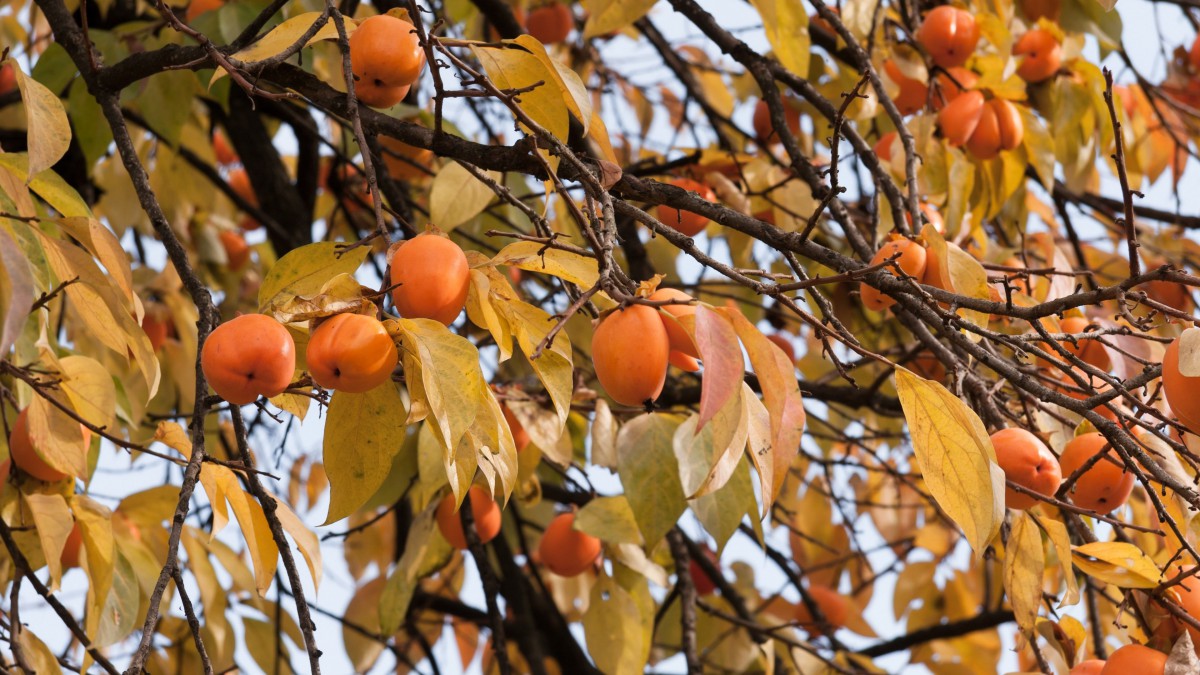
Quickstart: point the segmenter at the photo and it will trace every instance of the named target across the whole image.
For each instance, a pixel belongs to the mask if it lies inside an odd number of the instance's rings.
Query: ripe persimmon
[[[592,360],[597,379],[612,399],[624,405],[639,406],[658,397],[665,383],[670,347],[670,342],[664,323],[655,309],[644,305],[631,305],[623,309],[618,309],[602,319],[594,332],[592,342]]]
[[[1173,600],[1189,615],[1193,617],[1200,617],[1200,579],[1192,574],[1170,589],[1167,595]],[[1193,572],[1194,568],[1185,568],[1179,564],[1175,564],[1164,573],[1166,578],[1172,578],[1184,571]],[[1183,624],[1191,635],[1194,644],[1200,644],[1200,630],[1185,622],[1178,622]]]
[[[141,325],[149,340],[153,351],[157,352],[167,340],[174,335],[174,325],[165,308],[160,305],[148,305],[142,320]]]
[[[363,80],[355,83],[355,92],[357,100],[373,108],[388,108],[401,102],[407,95],[412,85],[405,85],[392,87],[381,85],[374,81]]]
[[[813,584],[808,587],[807,592],[825,619],[824,624],[817,622],[805,602],[801,601],[796,606],[795,619],[803,629],[813,636],[826,634],[825,628],[838,629],[844,627],[849,616],[850,607],[846,598],[836,590],[826,586]]]
[[[1149,298],[1179,311],[1191,312],[1194,304],[1190,288],[1185,284],[1163,280],[1156,280],[1144,284],[1143,289]]]
[[[1111,360],[1107,351],[1101,343],[1092,339],[1078,339],[1075,344],[1068,340],[1063,340],[1059,343],[1064,349],[1084,362],[1106,372],[1111,368]],[[1088,332],[1090,323],[1085,317],[1072,316],[1064,319],[1060,322],[1060,332],[1067,334],[1078,334]],[[1044,367],[1050,367],[1051,363],[1043,361],[1040,365]],[[1051,355],[1058,357],[1057,353],[1052,351]]]
[[[767,144],[780,142],[780,137],[777,133],[771,118],[769,107],[765,100],[760,99],[757,103],[753,115],[753,126],[756,136],[760,143]],[[800,119],[799,112],[785,97],[783,104],[786,124],[794,137],[800,133]]]
[[[274,397],[288,388],[295,370],[295,346],[293,338],[284,326],[270,317],[260,314],[247,314],[222,323],[210,334],[203,347],[201,357],[202,370],[212,389],[225,400],[234,405],[245,405],[255,401],[259,396]]]
[[[671,350],[676,351],[691,357],[699,357],[698,348],[690,334],[677,322],[663,317],[663,324],[666,330]],[[671,288],[658,288],[648,299],[655,302],[673,301],[690,303],[695,300],[692,296],[680,290]],[[662,310],[676,319],[681,319],[686,316],[694,316],[696,312],[696,304],[671,304],[662,306]]]
[[[0,95],[5,95],[17,89],[16,74],[14,68],[11,63],[5,63],[0,66]]]
[[[80,556],[83,549],[83,544],[81,531],[77,521],[66,539],[60,559],[62,570],[80,567]]]
[[[672,349],[669,353],[668,360],[669,364],[686,372],[698,372],[701,367],[699,360],[687,354]]]
[[[1015,44],[1012,51],[1013,55],[1021,58],[1017,73],[1025,82],[1036,83],[1049,79],[1059,70],[1062,60],[1062,49],[1058,40],[1050,31],[1043,29],[1034,29],[1025,33]]]
[[[1101,675],[1164,675],[1168,656],[1162,652],[1138,644],[1128,644],[1118,649],[1110,655],[1101,671]]]
[[[312,333],[306,349],[306,362],[313,381],[324,388],[353,393],[367,392],[388,381],[398,361],[398,354],[394,342],[381,322],[373,317],[359,314],[338,314],[324,321]]]
[[[886,242],[873,257],[870,264],[877,265],[890,258],[897,257],[892,265],[897,265],[907,275],[914,278],[918,284],[924,280],[927,263],[927,250],[911,240],[900,238]],[[895,300],[863,282],[860,286],[860,294],[865,305],[872,310],[881,311],[895,304]],[[890,264],[886,269],[894,274],[894,268]]]
[[[502,523],[502,514],[499,506],[488,491],[479,485],[471,487],[468,492],[475,529],[482,544],[487,544],[499,534]],[[447,494],[440,502],[435,515],[437,526],[444,538],[456,549],[465,550],[468,546],[460,515],[453,494]]]
[[[938,125],[941,129],[942,134],[952,146],[961,146],[967,143],[974,133],[980,122],[986,104],[986,100],[982,92],[972,90],[964,92],[945,105],[939,112],[937,116]]]
[[[218,129],[213,134],[213,143],[214,153],[218,163],[224,165],[233,164],[238,162],[239,158],[235,151],[222,131]]]
[[[230,171],[227,178],[227,182],[230,188],[250,204],[257,206],[259,202],[248,174],[244,168],[237,168]]]
[[[947,5],[943,5],[935,8],[927,14],[917,33],[918,42],[938,66],[946,69],[963,65],[974,51],[980,36],[980,31],[974,16],[965,10]]]
[[[426,318],[436,320],[448,326],[457,318],[465,305],[470,285],[470,270],[466,256],[462,249],[447,237],[427,232],[405,242],[397,248],[390,261],[390,281],[396,287],[391,294],[398,313],[404,318]]]
[[[1053,496],[1062,483],[1062,473],[1058,460],[1044,443],[1029,431],[1018,428],[1005,428],[991,435],[991,439],[996,455],[998,464],[1004,472],[1007,479],[1042,495]],[[1005,487],[1005,501],[1008,508],[1022,510],[1032,507],[1038,500],[1031,496]]]
[[[1077,664],[1072,668],[1068,675],[1101,675],[1106,662],[1098,659],[1088,659]]]
[[[1023,138],[1023,122],[1015,105],[1008,100],[996,98],[988,101],[982,110],[978,124],[967,142],[966,147],[976,157],[984,160],[993,158],[1003,150],[1012,150],[1019,146]]]
[[[226,230],[222,230],[218,232],[219,240],[226,254],[229,270],[240,271],[250,261],[250,248],[244,238],[238,233]]]
[[[525,449],[531,442],[531,437],[509,407],[500,402],[500,408],[503,416],[510,429],[516,449],[519,452]]]
[[[1109,445],[1108,440],[1097,431],[1077,436],[1065,445],[1060,458],[1061,472],[1064,480],[1099,453],[1104,452],[1106,457],[1097,461],[1080,476],[1069,493],[1072,502],[1078,506],[1104,515],[1126,503],[1135,483],[1135,476],[1126,470],[1120,457]]]
[[[704,596],[712,594],[717,588],[716,584],[712,578],[707,574],[694,557],[689,562],[689,573],[698,596]],[[703,549],[704,556],[719,570],[719,561],[715,553],[707,547]]]
[[[574,17],[569,6],[556,0],[530,11],[525,24],[527,32],[544,45],[554,44],[565,41],[574,27]]]
[[[351,35],[349,41],[352,70],[355,80],[356,91],[364,83],[371,87],[383,89],[409,86],[419,78],[426,64],[426,57],[415,28],[410,22],[385,14],[370,17],[362,21]]]
[[[1032,23],[1043,17],[1054,22],[1058,22],[1061,15],[1061,0],[1021,0],[1020,4],[1022,11],[1028,20]]]
[[[895,152],[903,153],[898,133],[895,131],[889,131],[880,138],[873,147],[873,151],[880,160],[885,163],[890,162]]]
[[[9,441],[9,452],[12,463],[23,472],[42,481],[55,482],[68,478],[68,474],[60,471],[49,465],[42,457],[36,449],[29,432],[28,419],[28,408],[24,408],[18,415],[11,431]],[[85,450],[90,444],[91,438],[91,431],[80,424],[84,446]]]
[[[411,182],[431,175],[429,168],[434,158],[434,154],[432,150],[412,146],[397,139],[380,135],[379,140],[381,145],[384,149],[383,158],[389,174],[392,178]]]
[[[766,335],[766,338],[781,349],[790,361],[794,363],[796,359],[794,347],[789,339],[783,335],[776,333]]]
[[[538,546],[538,553],[543,565],[556,575],[567,577],[575,577],[590,568],[601,552],[601,541],[595,537],[573,528],[575,513],[563,513],[555,517],[548,525]]]
[[[883,63],[885,73],[890,80],[896,84],[899,90],[897,94],[893,97],[893,101],[899,111],[903,115],[909,115],[924,109],[928,95],[928,86],[923,82],[917,79],[907,77],[893,60],[889,59]]]
[[[664,224],[675,229],[689,237],[695,236],[704,230],[710,221],[707,217],[693,212],[680,210],[666,205],[658,205],[656,211],[657,218]],[[696,193],[703,199],[710,202],[716,201],[716,195],[707,185],[688,178],[679,178],[670,182],[675,186]]]
[[[1180,338],[1177,338],[1166,347],[1162,363],[1162,379],[1165,396],[1178,420],[1194,432],[1200,432],[1200,398],[1195,393],[1200,390],[1200,376],[1185,376],[1180,372],[1179,355]]]
[[[218,9],[224,5],[224,0],[192,0],[187,7],[185,15],[185,21],[190,24],[198,17],[210,11]]]
[[[1200,34],[1198,34],[1194,40],[1188,52],[1188,61],[1194,71],[1200,72]]]
[[[933,97],[933,109],[938,112],[947,104],[954,100],[963,93],[972,89],[978,84],[979,76],[972,71],[962,67],[954,67],[938,73],[934,79],[938,89]]]

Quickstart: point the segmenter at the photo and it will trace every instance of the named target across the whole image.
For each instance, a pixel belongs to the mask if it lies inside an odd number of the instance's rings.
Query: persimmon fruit
[[[961,146],[967,143],[974,133],[980,122],[986,104],[986,100],[982,92],[972,90],[963,93],[947,103],[939,112],[937,116],[937,121],[943,135],[952,146]]]
[[[77,521],[66,539],[60,559],[62,570],[80,567],[81,558],[81,554],[83,547],[82,534]]]
[[[1094,659],[1088,659],[1077,664],[1072,668],[1068,675],[1101,675],[1106,663],[1104,660]]]
[[[141,325],[149,340],[153,351],[157,352],[167,340],[174,335],[174,326],[168,313],[159,306],[154,308],[148,307],[141,321]]]
[[[1193,432],[1200,432],[1200,398],[1196,393],[1200,388],[1200,376],[1185,376],[1180,372],[1179,355],[1180,338],[1177,338],[1166,347],[1162,363],[1162,379],[1165,396],[1177,418]]]
[[[1044,443],[1029,431],[1018,428],[1005,428],[991,435],[991,439],[996,455],[998,464],[1004,472],[1007,479],[1039,494],[1053,496],[1062,482],[1062,471],[1058,460]],[[1005,487],[1005,501],[1008,508],[1022,510],[1030,508],[1038,502],[1035,497]]]
[[[632,305],[613,312],[600,321],[594,332],[592,342],[592,356],[595,373],[601,385],[613,400],[624,405],[639,406],[658,397],[665,383],[670,347],[670,341],[663,321],[656,310],[644,305]]]
[[[707,217],[693,212],[681,210],[665,205],[658,205],[656,211],[657,219],[669,227],[674,228],[686,236],[693,237],[703,231],[710,221]],[[709,186],[689,178],[679,178],[670,182],[675,186],[696,193],[703,199],[710,202],[716,202],[716,195]]]
[[[190,24],[198,17],[210,11],[218,9],[224,5],[224,0],[192,0],[187,7],[185,15],[185,22]]]
[[[669,353],[668,360],[669,364],[686,372],[698,372],[701,367],[700,362],[696,358],[682,352],[672,349]]]
[[[691,357],[699,358],[698,348],[692,337],[678,321],[687,316],[694,316],[697,308],[692,296],[680,290],[671,288],[659,288],[647,299],[658,302],[673,301],[690,304],[672,304],[664,305],[660,308],[676,320],[663,317],[663,324],[668,336],[670,349]]]
[[[406,242],[397,248],[390,261],[390,280],[395,287],[391,294],[397,311],[405,318],[426,318],[438,321],[448,326],[457,318],[465,305],[470,285],[470,271],[466,255],[458,245],[446,237],[426,232]]]
[[[230,171],[227,178],[227,183],[231,189],[245,200],[256,207],[259,203],[247,171],[243,168],[237,168]]]
[[[1111,360],[1106,349],[1099,341],[1092,339],[1077,339],[1074,344],[1068,340],[1063,340],[1059,343],[1065,350],[1086,363],[1100,370],[1107,371],[1111,368]],[[1071,316],[1060,321],[1060,332],[1066,334],[1078,334],[1088,332],[1090,323],[1085,317]],[[1052,366],[1049,362],[1043,361],[1042,366],[1047,367]],[[1057,358],[1059,355],[1055,352],[1050,353]]]
[[[1022,11],[1028,20],[1032,23],[1042,18],[1046,18],[1051,21],[1058,22],[1061,15],[1061,0],[1021,0],[1020,4]]]
[[[226,254],[229,269],[237,272],[247,265],[250,259],[250,247],[242,236],[238,233],[222,229],[218,234],[218,238]]]
[[[780,348],[790,361],[794,363],[796,359],[795,350],[793,345],[789,339],[783,335],[776,333],[765,335],[768,340]]]
[[[928,86],[919,80],[906,76],[894,60],[889,59],[883,63],[885,73],[890,80],[896,84],[899,90],[897,95],[893,97],[893,102],[902,115],[910,115],[924,109],[928,96]]]
[[[1192,574],[1170,589],[1169,593],[1176,602],[1189,616],[1200,617],[1200,578]],[[1184,622],[1177,622],[1183,624],[1191,636],[1193,644],[1200,644],[1200,630]],[[1165,578],[1171,578],[1183,571],[1193,572],[1194,568],[1185,569],[1182,565],[1176,564],[1165,573]]]
[[[482,544],[487,544],[499,534],[502,523],[502,513],[498,505],[485,488],[476,485],[471,487],[468,492],[475,529]],[[440,502],[435,514],[437,526],[444,538],[457,550],[467,550],[468,545],[459,510],[456,506],[453,494],[447,494]]]
[[[213,143],[214,153],[218,163],[222,165],[227,165],[237,163],[239,158],[223,131],[217,129],[213,134]]]
[[[984,160],[993,158],[1003,150],[1012,150],[1019,146],[1023,139],[1023,123],[1019,111],[1012,102],[997,98],[987,102],[982,109],[980,117],[974,131],[966,143],[967,149],[976,157]]]
[[[514,442],[516,448],[518,452],[522,451],[530,444],[531,438],[528,432],[514,414],[509,407],[502,403],[500,405],[502,414],[510,429]]]
[[[525,27],[529,34],[545,45],[555,44],[565,41],[574,27],[574,17],[569,6],[565,3],[554,1],[530,11],[525,23]]]
[[[917,40],[938,66],[946,69],[963,65],[974,51],[980,36],[979,27],[972,13],[949,5],[943,5],[935,8],[927,14],[917,33]]]
[[[695,558],[691,558],[688,565],[689,573],[698,596],[705,596],[713,594],[717,587],[715,582],[704,570]],[[715,553],[710,548],[703,548],[703,555],[719,570],[719,561]]]
[[[828,628],[837,629],[844,627],[849,616],[850,607],[846,598],[836,590],[822,585],[810,585],[807,591],[809,596],[823,615]],[[826,634],[826,626],[817,622],[805,602],[797,602],[795,619],[803,629],[813,636]]]
[[[1106,438],[1097,431],[1077,436],[1065,445],[1060,458],[1061,472],[1064,480],[1103,450],[1107,457],[1096,462],[1081,475],[1075,483],[1069,495],[1073,503],[1082,508],[1092,510],[1104,515],[1123,505],[1128,499],[1135,483],[1134,473],[1126,471],[1118,454],[1109,446]]]
[[[355,83],[355,93],[357,100],[373,108],[388,108],[401,102],[407,95],[412,85],[405,85],[392,87],[381,85],[374,81],[364,81]]]
[[[873,151],[878,158],[883,162],[890,163],[894,154],[894,149],[899,149],[900,154],[903,152],[898,133],[895,131],[890,131],[881,136],[873,147]]]
[[[978,84],[979,76],[972,71],[962,67],[954,67],[938,73],[934,79],[937,89],[933,97],[933,109],[938,112],[947,104],[959,97],[963,93],[972,89]]]
[[[10,459],[14,465],[26,474],[43,481],[50,482],[56,482],[67,478],[69,474],[59,471],[46,462],[36,450],[31,436],[29,432],[28,417],[28,407],[19,413],[11,430],[9,441],[9,447]],[[91,431],[80,424],[84,449],[90,445],[91,437]]]
[[[246,314],[223,323],[210,334],[203,347],[201,357],[202,370],[212,389],[225,400],[234,405],[246,405],[256,400],[259,396],[272,397],[281,394],[289,385],[295,370],[295,343],[286,328],[272,318],[261,314]]]
[[[321,323],[312,333],[306,349],[306,362],[313,381],[324,388],[353,393],[367,392],[387,382],[398,361],[398,354],[394,342],[381,322],[373,317],[360,314],[338,314]]]
[[[538,546],[538,553],[543,565],[556,575],[564,577],[575,577],[590,568],[601,552],[601,541],[597,538],[573,528],[575,513],[562,513],[550,521]]]
[[[349,43],[352,71],[355,78],[356,92],[361,84],[367,84],[368,88],[391,89],[410,86],[419,78],[426,64],[426,57],[413,23],[385,14],[370,17],[362,21],[350,36]]]
[[[1029,83],[1038,83],[1049,79],[1061,68],[1062,58],[1062,49],[1058,40],[1050,31],[1038,28],[1026,32],[1013,47],[1013,55],[1021,58],[1016,74]]]
[[[391,178],[408,181],[413,181],[430,176],[429,168],[433,162],[434,154],[432,150],[412,146],[397,139],[380,135],[379,140],[381,145],[385,150],[383,158],[389,174]]]
[[[765,100],[760,99],[756,104],[752,119],[754,131],[759,142],[764,144],[780,142],[781,138],[777,133],[771,118],[769,107]],[[793,136],[800,134],[800,118],[799,111],[784,98],[783,103],[785,121]]]
[[[883,245],[871,260],[870,265],[877,265],[891,258],[896,257],[893,265],[897,265],[907,275],[914,278],[920,284],[924,279],[927,263],[927,254],[925,249],[915,242],[901,238],[889,241]],[[863,282],[860,286],[860,294],[865,305],[875,311],[881,311],[894,305],[896,300]],[[894,269],[890,264],[886,269],[894,274]]]
[[[14,67],[9,63],[0,64],[0,95],[4,95],[10,93],[18,88]]]
[[[1105,663],[1104,668],[1100,671],[1101,675],[1164,675],[1169,656],[1161,652],[1138,644],[1128,644],[1118,649],[1111,654]]]

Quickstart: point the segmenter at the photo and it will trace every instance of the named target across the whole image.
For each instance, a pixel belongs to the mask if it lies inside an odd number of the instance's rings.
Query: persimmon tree
[[[917,663],[936,673],[1179,673],[1200,671],[1200,559],[1194,517],[1200,504],[1200,345],[1193,296],[1194,164],[1200,132],[1200,43],[1163,46],[1164,68],[1144,73],[1131,55],[1157,36],[1128,35],[1113,4],[1091,0],[959,2],[608,0],[468,0],[97,2],[7,0],[0,14],[0,422],[7,454],[0,493],[0,666],[22,672],[445,672],[476,665],[488,673],[889,672]],[[1144,2],[1174,22],[1200,20],[1191,1]],[[343,587],[321,591],[328,560]]]

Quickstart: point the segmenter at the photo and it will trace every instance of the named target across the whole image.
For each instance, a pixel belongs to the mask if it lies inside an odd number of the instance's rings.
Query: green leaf
[[[766,36],[772,47],[774,55],[785,68],[802,77],[806,77],[809,71],[810,39],[808,28],[808,13],[800,0],[751,0],[752,5],[757,9],[762,18]]]
[[[686,507],[686,500],[679,478],[679,467],[673,451],[672,440],[679,423],[677,418],[668,415],[647,413],[635,418],[623,426],[618,434],[619,475],[647,548],[655,547],[674,525]]]
[[[1004,473],[996,463],[995,453],[985,427],[974,411],[940,384],[922,379],[904,368],[896,370],[897,389],[912,440],[916,460],[930,494],[963,532],[978,556],[998,535],[1004,516]]]
[[[657,0],[582,0],[582,4],[589,14],[584,30],[584,38],[592,38],[625,28],[645,15],[656,4]]]
[[[392,634],[402,625],[414,591],[420,579],[432,573],[443,565],[452,553],[450,546],[440,534],[436,534],[436,522],[435,515],[438,502],[434,502],[414,519],[407,536],[403,554],[382,592],[378,604],[378,619],[382,634]]]
[[[140,589],[136,572],[128,559],[118,551],[115,561],[112,591],[107,597],[102,611],[95,641],[96,647],[103,648],[115,644],[131,634],[137,624],[140,595]],[[209,627],[215,621],[214,612],[205,612]]]
[[[277,295],[285,291],[295,296],[300,296],[317,294],[333,278],[341,274],[353,274],[361,265],[369,251],[369,247],[360,247],[339,256],[339,244],[332,242],[318,242],[292,250],[273,265],[263,281],[259,291],[259,307],[262,312]]]
[[[634,598],[611,578],[605,576],[598,579],[592,589],[587,612],[583,619],[584,632],[589,651],[598,669],[602,672],[614,675],[631,675],[643,672],[645,664],[641,613]]]
[[[29,155],[28,172],[35,175],[51,167],[66,154],[71,138],[71,129],[63,103],[56,94],[36,80],[24,73],[15,59],[9,58],[5,62],[15,74],[25,108],[27,128],[27,146]]]
[[[405,408],[397,386],[381,386],[361,394],[335,392],[330,402],[325,428],[323,446],[323,459],[330,485],[330,503],[325,525],[341,520],[357,510],[375,494],[389,473],[394,455],[401,449],[405,436]]]
[[[692,511],[708,533],[714,540],[719,554],[747,514],[758,512],[748,462],[743,454],[728,481],[718,490],[700,497],[691,502]]]
[[[1040,531],[1034,521],[1023,511],[1019,511],[1013,519],[1006,548],[1004,564],[1004,587],[1013,609],[1018,626],[1029,635],[1034,630],[1042,598],[1042,577],[1045,565]]]
[[[641,546],[644,541],[627,498],[623,495],[608,497],[599,497],[588,502],[576,515],[574,523],[575,528],[610,543],[628,543]]]
[[[481,181],[459,163],[452,161],[444,164],[434,178],[430,193],[430,221],[445,232],[449,232],[481,213],[496,196],[490,187]],[[500,182],[500,176],[496,172],[486,172],[493,181]]]

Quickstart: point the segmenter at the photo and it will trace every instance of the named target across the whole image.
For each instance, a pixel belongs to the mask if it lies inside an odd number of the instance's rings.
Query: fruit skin
[[[250,248],[242,236],[232,231],[222,230],[218,232],[219,241],[226,253],[229,269],[239,271],[247,265],[250,259]]]
[[[244,168],[238,168],[229,172],[227,182],[231,189],[251,204],[257,206],[259,203],[248,174]]]
[[[698,372],[701,367],[700,363],[696,358],[673,349],[669,353],[668,360],[669,364],[686,372]]]
[[[448,326],[457,318],[465,305],[470,285],[470,273],[468,261],[462,249],[448,238],[430,233],[424,233],[398,247],[390,260],[390,280],[393,285],[400,284],[392,292],[393,302],[401,316],[407,318],[426,318],[436,320]]]
[[[756,136],[760,143],[780,142],[781,138],[776,132],[771,119],[769,107],[765,100],[758,100],[753,115],[753,126]],[[794,136],[799,135],[800,123],[799,111],[792,106],[785,98],[783,104],[787,126]]]
[[[835,630],[844,627],[849,614],[849,605],[845,597],[832,588],[820,585],[811,585],[808,589],[807,593],[819,609],[829,627]],[[815,636],[825,634],[825,630],[816,621],[805,603],[802,601],[797,603],[795,619],[809,634]]]
[[[693,237],[703,231],[710,221],[707,217],[688,211],[684,211],[665,205],[658,205],[656,211],[656,217],[664,224],[675,229],[689,237]],[[716,195],[707,185],[688,178],[677,178],[670,183],[675,186],[696,193],[703,199],[710,202],[716,201]]]
[[[885,243],[871,260],[871,265],[876,265],[899,254],[893,265],[898,265],[905,274],[914,278],[919,284],[923,281],[927,264],[927,250],[912,241],[905,239],[897,239]],[[881,311],[896,304],[895,299],[864,283],[860,283],[860,294],[865,305],[875,311]],[[890,264],[886,269],[894,274],[894,269]]]
[[[1103,515],[1125,504],[1135,484],[1135,476],[1124,468],[1115,450],[1109,448],[1105,454],[1118,464],[1103,459],[1098,461],[1079,477],[1068,495],[1074,504],[1083,508],[1095,511]],[[1091,458],[1102,450],[1108,443],[1104,436],[1096,431],[1075,437],[1064,448],[1060,458],[1061,474],[1065,480]]]
[[[574,577],[589,569],[601,552],[601,540],[586,533],[573,529],[575,513],[564,513],[555,517],[548,525],[539,544],[538,552],[543,565],[556,575],[567,577]]]
[[[1061,0],[1021,0],[1020,6],[1023,12],[1030,22],[1035,22],[1039,19],[1044,17],[1056,23],[1059,21],[1061,14]]]
[[[889,131],[880,138],[873,147],[873,151],[881,161],[886,163],[890,163],[893,155],[893,148],[899,139],[897,131]]]
[[[389,152],[383,152],[383,159],[389,174],[392,178],[411,182],[432,175],[421,168],[430,166],[435,156],[432,150],[412,146],[394,138],[380,135],[379,140],[383,148]]]
[[[615,311],[604,318],[595,329],[592,341],[592,354],[594,370],[601,385],[613,400],[624,405],[638,407],[658,397],[665,383],[670,347],[668,334],[656,309],[643,305],[632,305],[622,310]]]
[[[1172,592],[1177,603],[1187,614],[1193,617],[1200,616],[1200,580],[1193,574],[1182,581],[1173,588]],[[1181,622],[1191,635],[1194,644],[1200,644],[1200,630],[1184,622]],[[1181,566],[1172,566],[1163,578],[1172,578],[1185,569]],[[1195,568],[1185,570],[1190,572]]]
[[[27,474],[42,481],[55,482],[68,478],[68,474],[59,471],[51,466],[39,456],[34,447],[28,428],[28,408],[24,408],[18,415],[12,428],[9,440],[10,461]],[[81,425],[81,430],[85,448],[90,445],[91,431]]]
[[[974,133],[981,120],[986,102],[983,93],[978,91],[966,91],[945,105],[937,116],[938,125],[941,129],[943,135],[952,146],[961,146],[967,143]]]
[[[306,362],[313,381],[324,388],[353,393],[367,392],[389,381],[398,359],[397,348],[382,323],[373,317],[359,314],[338,314],[321,323],[312,333],[306,349]]]
[[[1167,346],[1162,363],[1163,387],[1167,401],[1178,419],[1193,432],[1200,431],[1200,400],[1195,394],[1200,386],[1200,376],[1192,377],[1181,375],[1179,368],[1179,343],[1181,339],[1177,338]]]
[[[80,567],[80,555],[83,548],[82,535],[77,521],[66,540],[60,559],[62,571],[72,568]]]
[[[939,73],[934,77],[938,90],[933,97],[933,107],[935,111],[939,111],[947,104],[955,99],[963,93],[972,89],[978,82],[979,76],[972,71],[958,66]]]
[[[1080,339],[1074,344],[1068,340],[1064,340],[1059,343],[1064,349],[1086,363],[1101,370],[1108,371],[1111,367],[1111,360],[1104,346],[1096,340],[1090,339]],[[1074,316],[1063,319],[1060,323],[1060,332],[1067,334],[1076,334],[1088,332],[1089,321],[1083,317]],[[1040,359],[1040,364],[1044,367],[1052,367],[1049,362]],[[1059,355],[1055,352],[1051,352],[1057,359]]]
[[[185,15],[185,21],[190,24],[201,15],[210,11],[218,9],[224,5],[224,0],[192,0],[187,7]]]
[[[963,65],[974,51],[980,36],[979,28],[972,14],[964,10],[942,4],[927,14],[917,33],[918,42],[938,66],[947,69]]]
[[[295,370],[295,345],[293,339],[284,326],[270,317],[260,314],[250,314],[237,317],[218,326],[209,336],[202,349],[201,362],[203,372],[209,384],[216,393],[231,404],[244,406],[254,401],[260,396],[273,397],[287,389]]]
[[[1014,56],[1023,57],[1016,73],[1028,83],[1037,83],[1049,79],[1059,70],[1062,60],[1062,47],[1052,33],[1043,29],[1034,29],[1025,33],[1016,43],[1013,48]]]
[[[765,337],[780,348],[791,362],[795,362],[796,359],[794,347],[788,338],[780,334],[770,334]]]
[[[520,422],[508,407],[504,404],[500,403],[501,412],[510,429],[516,449],[519,452],[525,449],[531,443],[531,438]]]
[[[1168,656],[1162,652],[1140,645],[1130,644],[1122,647],[1111,654],[1100,672],[1101,675],[1161,675],[1165,672]]]
[[[1062,472],[1058,460],[1044,443],[1029,431],[1018,428],[1008,428],[995,432],[991,437],[999,466],[1004,472],[1007,479],[1042,495],[1053,496],[1062,482]],[[1038,502],[1036,498],[1005,487],[1005,501],[1008,508],[1022,510],[1030,508]]]
[[[1188,61],[1194,71],[1200,71],[1200,34],[1198,34],[1192,44],[1188,52]]]
[[[689,573],[698,596],[706,596],[714,593],[717,588],[716,584],[713,580],[702,568],[695,558],[689,559]],[[704,547],[703,551],[706,558],[719,570],[720,568],[719,561],[715,553],[710,549]]]
[[[499,534],[502,523],[502,514],[499,506],[488,492],[482,486],[472,486],[468,491],[475,528],[481,543],[485,545]],[[466,550],[468,546],[460,515],[456,507],[453,494],[447,494],[439,504],[435,516],[439,531],[452,546],[459,550]]]
[[[898,86],[899,92],[892,100],[902,115],[909,115],[924,109],[928,94],[928,86],[919,80],[905,76],[899,67],[894,61],[889,59],[883,63],[886,75]]]
[[[690,334],[678,322],[663,318],[663,324],[668,336],[670,349],[690,357],[699,358],[698,348]],[[666,288],[660,288],[650,295],[648,300],[659,302],[670,301],[694,301],[694,297],[678,289]],[[697,308],[695,304],[673,304],[661,306],[661,309],[677,319],[695,315]]]
[[[552,2],[529,12],[525,25],[529,34],[545,45],[555,44],[566,40],[574,26],[574,17],[569,7],[561,2]]]
[[[5,95],[17,89],[16,74],[11,63],[5,63],[0,68],[0,95]]]
[[[982,160],[992,159],[1002,150],[1012,150],[1019,146],[1023,138],[1023,122],[1015,105],[1005,99],[992,99],[985,104],[977,126],[965,145],[973,155]]]
[[[382,88],[393,88],[409,86],[419,78],[426,64],[426,56],[412,23],[389,15],[376,15],[362,21],[349,39],[352,69],[356,86],[365,83]]]
[[[1098,659],[1091,659],[1081,662],[1075,665],[1068,675],[1101,675],[1102,670],[1105,666],[1106,662]]]
[[[392,87],[380,85],[374,82],[364,80],[355,84],[355,92],[357,100],[373,108],[388,108],[401,102],[407,95],[412,85],[407,85]]]
[[[171,337],[174,332],[174,326],[169,315],[164,315],[148,312],[143,317],[141,325],[149,340],[153,351],[157,352],[167,340]]]
[[[218,130],[213,133],[213,146],[215,156],[219,164],[225,165],[237,163],[240,159],[222,131]]]

